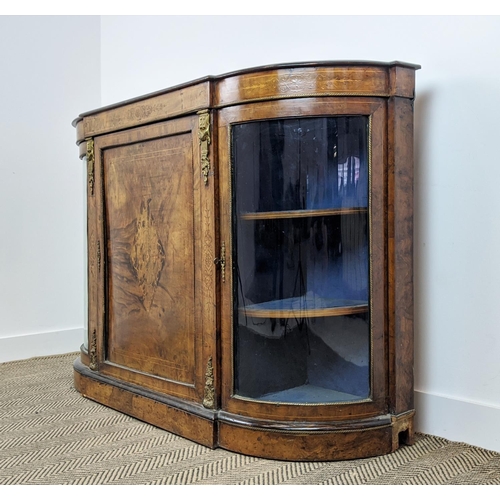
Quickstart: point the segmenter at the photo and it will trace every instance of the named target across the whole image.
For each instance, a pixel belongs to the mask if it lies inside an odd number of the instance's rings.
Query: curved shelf
[[[353,207],[351,208],[338,208],[320,209],[298,210],[277,211],[265,212],[248,212],[240,214],[240,219],[245,220],[283,219],[328,216],[339,215],[362,214],[366,214],[368,210],[362,207]]]
[[[369,311],[368,303],[366,301],[337,299],[327,299],[315,297],[311,298],[307,297],[296,297],[285,299],[266,302],[239,308],[239,311],[248,317],[265,318],[307,318],[333,316],[341,316],[365,313]]]

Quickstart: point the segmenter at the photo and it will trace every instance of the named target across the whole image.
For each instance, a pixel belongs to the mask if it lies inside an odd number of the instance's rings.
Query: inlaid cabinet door
[[[98,372],[145,388],[201,402],[205,396],[205,374],[215,347],[215,235],[213,211],[214,201],[213,176],[203,174],[202,167],[207,161],[210,141],[200,135],[200,124],[209,123],[209,114],[191,116],[95,138],[95,193],[94,228],[100,248],[99,274],[88,291],[96,297],[94,310],[89,313],[95,317]]]

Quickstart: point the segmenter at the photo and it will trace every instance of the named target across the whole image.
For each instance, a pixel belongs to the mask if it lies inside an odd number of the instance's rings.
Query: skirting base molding
[[[5,362],[26,359],[33,357],[56,355],[79,351],[84,336],[82,327],[77,329],[65,330],[27,334],[0,338],[0,363]]]
[[[453,441],[462,442],[487,449],[493,451],[500,452],[500,433],[498,426],[500,419],[500,407],[433,394],[416,390],[415,395],[415,406],[416,410],[414,426],[415,431],[445,438]],[[41,356],[47,356],[79,351],[83,336],[83,328],[38,333],[0,338],[0,363],[25,359]]]
[[[500,432],[498,424],[500,420],[500,407],[483,404],[478,402],[461,400],[440,395],[432,394],[421,391],[415,391],[415,406],[416,410],[415,421],[415,431],[445,438],[453,441],[466,443],[500,453]]]

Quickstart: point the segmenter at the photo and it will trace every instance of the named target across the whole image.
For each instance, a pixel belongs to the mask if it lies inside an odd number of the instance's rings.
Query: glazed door
[[[199,116],[194,116],[95,138],[95,230],[98,248],[98,276],[93,283],[95,330],[98,367],[99,372],[157,391],[197,401],[203,400],[206,366],[215,346],[215,267],[212,261],[208,263],[206,257],[214,255],[213,178],[205,183],[201,165],[201,145],[199,135]]]
[[[310,99],[253,106],[250,120],[250,108],[223,110],[221,127],[231,151],[225,159],[228,183],[231,187],[231,213],[223,216],[224,238],[230,242],[231,265],[227,286],[223,287],[224,311],[232,310],[232,320],[223,322],[224,354],[232,362],[224,365],[223,407],[250,415],[283,418],[317,416],[317,409],[311,414],[311,406],[324,405],[326,414],[339,417],[348,413],[350,404],[364,407],[364,414],[381,412],[385,405],[384,295],[383,164],[384,106],[377,100],[330,100],[320,104]]]

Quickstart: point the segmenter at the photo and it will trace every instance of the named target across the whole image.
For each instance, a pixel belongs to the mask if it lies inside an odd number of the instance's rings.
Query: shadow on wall
[[[425,233],[422,226],[422,221],[425,217],[421,208],[424,201],[423,192],[427,175],[426,166],[429,162],[426,153],[428,149],[429,139],[428,134],[430,128],[425,126],[429,121],[429,117],[432,101],[432,91],[425,91],[421,93],[417,93],[414,108],[414,306],[415,358],[414,366],[415,374],[415,388],[425,385],[424,376],[425,342],[420,335],[424,327],[421,320],[421,315],[425,310],[422,294],[424,286],[421,282],[421,258],[426,258],[422,254],[422,247],[426,246]]]
[[[415,104],[414,245],[415,341],[415,386],[417,390],[500,404],[500,381],[498,363],[500,348],[497,331],[500,326],[500,287],[500,267],[492,265],[500,253],[500,232],[498,228],[500,168],[495,152],[498,142],[498,117],[500,113],[500,95],[497,82],[478,75],[469,79],[440,80],[438,85],[427,84],[427,89],[417,94]]]

